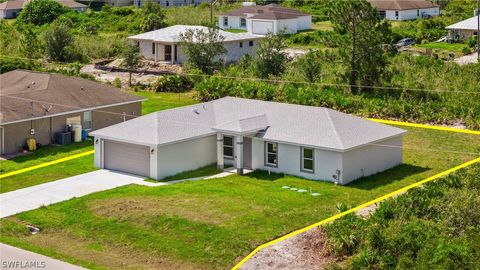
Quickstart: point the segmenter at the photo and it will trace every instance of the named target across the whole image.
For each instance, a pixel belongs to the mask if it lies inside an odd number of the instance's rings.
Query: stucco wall
[[[161,146],[160,145],[157,151],[157,179],[161,179],[182,172],[196,169],[216,162],[216,135],[211,136],[179,142],[178,143]]]
[[[3,125],[4,131],[4,153],[6,154],[20,151],[25,144],[26,139],[33,138],[39,143],[46,145],[50,144],[54,139],[55,133],[60,132],[65,130],[66,122],[67,118],[80,117],[83,125],[83,112],[76,113],[29,121],[25,121],[11,124]],[[93,129],[94,130],[118,123],[123,122],[123,116],[114,114],[106,113],[111,112],[121,113],[125,112],[129,114],[134,113],[137,115],[141,115],[141,102],[137,102],[130,104],[115,106],[99,109],[104,112],[93,111],[92,115]],[[30,136],[30,129],[35,128],[35,134]],[[127,121],[130,118],[126,117]]]
[[[425,9],[419,9],[419,14],[417,13],[417,9],[411,10],[402,10],[398,12],[399,14],[398,19],[395,15],[395,11],[393,10],[387,10],[386,13],[386,19],[391,20],[413,20],[418,18],[422,18],[422,14],[428,14],[428,15],[433,17],[441,15],[440,14],[440,9],[438,8],[429,8]]]
[[[4,10],[0,11],[0,18],[6,19],[15,18],[18,16],[22,9],[12,9],[8,10]]]
[[[342,157],[341,153],[316,149],[315,148],[314,161],[314,173],[301,172],[301,147],[297,145],[293,145],[278,143],[278,167],[270,167],[265,165],[265,158],[264,141],[255,137],[252,141],[252,168],[254,169],[269,170],[273,172],[282,173],[303,177],[308,179],[330,181],[335,181],[333,177],[337,170],[341,170],[342,166]]]
[[[150,60],[155,60],[155,54],[152,53],[152,42],[150,41],[139,41],[139,51],[143,56],[145,59]]]
[[[297,22],[297,30],[304,30],[311,29],[312,27],[312,16],[300,16],[302,17],[298,17]]]
[[[242,27],[241,25],[240,27],[240,16],[219,16],[218,19],[218,24],[219,28],[224,29],[246,29],[246,26]],[[228,25],[224,25],[224,17],[227,17],[228,19]]]
[[[278,20],[277,23],[277,28],[275,34],[276,34],[279,32],[284,31],[285,34],[289,34],[296,33],[298,28],[297,19],[290,19],[288,20]]]
[[[363,176],[368,176],[402,164],[403,160],[402,141],[402,136],[375,143],[375,145],[366,146],[343,153],[343,167],[341,174],[342,184],[346,184]]]

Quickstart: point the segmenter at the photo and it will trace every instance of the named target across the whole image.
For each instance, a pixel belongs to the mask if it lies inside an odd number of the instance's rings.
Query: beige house
[[[479,25],[478,24],[479,17],[478,15],[473,17],[448,26],[446,28],[448,31],[447,40],[451,42],[462,42],[468,39],[472,36],[477,36],[478,34]]]
[[[22,150],[28,138],[34,138],[36,142],[45,145],[55,143],[55,135],[65,131],[67,125],[79,124],[84,129],[91,131],[129,120],[140,115],[142,98],[122,92],[119,89],[89,80],[55,74],[36,72],[24,70],[16,70],[0,75],[0,92],[1,96],[0,111],[0,154],[11,154]]]
[[[188,30],[195,30],[208,31],[208,27],[200,26],[176,25],[152,31],[133,36],[127,37],[130,41],[137,44],[141,53],[145,59],[172,64],[182,64],[185,60],[185,55],[180,44],[180,35]],[[219,56],[226,62],[233,62],[239,59],[243,56],[247,54],[253,55],[258,42],[263,37],[262,36],[245,33],[232,33],[220,30],[220,35],[224,38],[222,42],[227,52],[225,55]]]

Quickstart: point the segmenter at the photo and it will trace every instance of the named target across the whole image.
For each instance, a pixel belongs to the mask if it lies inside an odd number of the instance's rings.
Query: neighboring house
[[[405,130],[385,125],[325,108],[228,97],[209,102],[152,113],[123,123],[90,133],[95,137],[95,166],[140,175],[158,180],[181,172],[195,169],[214,163],[221,169],[228,164],[236,167],[239,174],[243,174],[243,169],[262,170],[299,176],[310,179],[330,181],[345,184],[361,177],[371,175],[402,164],[402,140]]]
[[[26,139],[33,138],[42,145],[47,145],[53,142],[56,133],[65,131],[67,124],[81,124],[83,129],[94,130],[116,124],[140,115],[142,98],[122,92],[116,88],[85,79],[54,74],[28,71],[24,70],[14,70],[0,75],[0,154],[7,154],[14,153],[22,149],[25,144]]]
[[[378,10],[381,17],[390,20],[395,21],[414,20],[420,18],[424,18],[435,17],[440,15],[440,6],[430,1],[422,0],[368,0],[369,3]]]
[[[245,6],[239,9],[224,13],[219,15],[218,27],[222,29],[242,29],[252,34],[265,35],[270,32],[270,33],[277,34],[282,31],[287,34],[296,33],[303,30],[311,29],[312,20],[312,16],[308,14],[292,9],[282,7],[276,4],[271,4],[264,6]]]
[[[473,17],[446,27],[447,31],[448,29],[447,41],[454,42],[462,42],[468,39],[472,36],[474,36],[478,35],[478,30],[479,26],[478,23],[479,17],[478,15]]]
[[[7,19],[16,18],[23,8],[29,1],[30,0],[13,0],[11,1],[6,1],[0,4],[0,18]],[[89,7],[85,5],[71,0],[59,0],[56,2],[58,2],[65,7],[75,10],[79,12],[83,12]]]
[[[137,35],[128,37],[129,40],[136,43],[139,47],[141,53],[144,57],[146,59],[165,62],[173,64],[177,63],[182,64],[185,60],[185,55],[180,45],[180,35],[190,29],[198,29],[204,31],[208,31],[208,28],[203,26],[194,26],[176,25],[152,31]],[[248,53],[253,56],[258,40],[263,37],[246,33],[232,33],[220,30],[220,35],[224,36],[223,44],[227,51],[225,55],[221,56],[225,62],[232,62],[237,60]]]
[[[163,7],[171,7],[182,6],[193,5],[195,6],[202,3],[203,2],[209,3],[211,1],[209,0],[151,0],[159,4]],[[133,4],[138,7],[145,5],[143,4],[148,0],[133,0]]]

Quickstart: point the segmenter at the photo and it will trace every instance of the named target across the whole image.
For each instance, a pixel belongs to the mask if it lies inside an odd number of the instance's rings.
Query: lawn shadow
[[[410,164],[402,164],[395,167],[373,175],[365,177],[360,178],[347,185],[348,187],[367,190],[371,190],[377,188],[381,186],[390,184],[394,182],[403,180],[408,177],[418,174],[422,173],[431,169],[432,168],[418,166]]]
[[[257,180],[270,181],[274,181],[285,177],[285,174],[281,173],[272,173],[274,172],[268,173],[267,171],[261,170],[256,170],[246,175],[247,176],[250,178]]]

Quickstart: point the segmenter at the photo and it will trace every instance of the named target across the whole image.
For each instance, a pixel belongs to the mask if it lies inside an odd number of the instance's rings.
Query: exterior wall
[[[133,4],[133,0],[105,0],[105,3],[109,5],[117,7],[128,6]]]
[[[192,170],[217,162],[216,151],[216,135],[211,136],[190,140],[162,146],[159,146],[157,152],[157,180],[180,173],[181,172]]]
[[[462,42],[470,38],[471,36],[476,35],[476,31],[472,30],[449,30],[448,35],[448,40]]]
[[[246,26],[242,27],[240,24],[240,18],[243,18],[239,16],[219,16],[218,19],[218,25],[220,29],[247,29],[247,27]],[[228,19],[228,25],[224,25],[224,17],[227,17]]]
[[[139,47],[139,51],[143,56],[145,59],[150,60],[156,60],[155,58],[155,54],[152,53],[152,41],[139,41],[138,43]]]
[[[421,9],[417,10],[418,9],[410,10],[402,10],[398,11],[399,16],[397,18],[395,10],[387,10],[386,13],[386,19],[389,20],[412,20],[420,18],[423,18],[427,16],[435,17],[440,15],[440,9],[438,8],[429,8],[425,9]]]
[[[268,23],[272,26],[267,27],[269,31],[270,29],[273,34],[277,34],[278,32],[278,21],[274,20],[264,20],[248,19],[247,22],[247,30],[249,33],[256,34],[263,33],[265,29],[261,28],[261,30],[259,24],[264,25],[264,23]]]
[[[337,152],[315,149],[314,156],[314,173],[303,172],[301,169],[301,146],[288,144],[278,143],[278,167],[270,167],[265,165],[265,141],[257,138],[252,139],[252,169],[269,170],[273,172],[289,174],[314,180],[335,181],[332,175],[335,175],[337,170],[341,170],[342,166],[342,154]]]
[[[255,49],[257,46],[259,41],[257,40],[253,40],[253,46],[249,46],[249,41],[251,40],[247,40],[243,41],[239,41],[226,43],[224,45],[227,50],[227,55],[223,57],[226,62],[234,62],[238,60],[247,54],[254,56],[255,54]],[[243,46],[241,48],[240,46],[240,42],[242,42]]]
[[[4,154],[14,153],[21,150],[28,138],[33,138],[39,143],[43,145],[47,145],[53,142],[55,133],[64,131],[67,123],[67,118],[80,117],[83,126],[83,112],[79,112],[70,114],[40,119],[29,121],[25,121],[11,124],[3,125],[4,131]],[[123,121],[123,116],[102,112],[94,111],[92,114],[93,130],[99,129],[108,126],[119,123]],[[114,112],[121,113],[125,112],[128,114],[135,113],[135,115],[141,115],[141,102],[137,102],[135,103],[116,106],[100,109],[102,111]],[[36,130],[34,135],[30,135],[30,129],[32,128]]]
[[[173,7],[178,6],[193,5],[197,5],[203,2],[208,2],[211,0],[156,0],[155,2],[159,3],[162,7]],[[136,7],[143,6],[145,2],[145,0],[132,0],[133,5],[138,6]]]
[[[303,17],[298,17],[297,22],[297,30],[307,30],[312,28],[312,16],[301,16]]]
[[[298,25],[297,21],[296,19],[293,19],[289,20],[278,20],[277,22],[277,26],[275,34],[277,34],[282,31],[285,31],[285,34],[288,34],[297,33]]]
[[[0,18],[4,19],[8,19],[15,18],[18,16],[22,9],[10,9],[8,10],[1,10],[0,13]]]
[[[374,145],[366,146],[343,153],[343,168],[341,171],[341,177],[342,181],[341,184],[346,184],[354,180],[364,176],[368,176],[402,164],[403,162],[402,136],[379,142]]]

